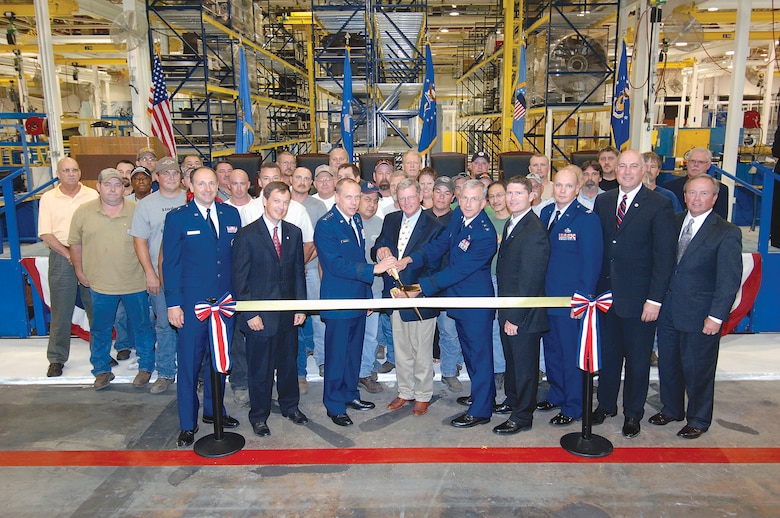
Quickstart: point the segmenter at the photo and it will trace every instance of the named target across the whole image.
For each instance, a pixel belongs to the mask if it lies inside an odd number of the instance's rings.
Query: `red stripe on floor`
[[[780,463],[780,448],[618,448],[609,456],[596,459],[578,457],[558,447],[519,448],[380,448],[265,450],[243,450],[228,457],[212,459],[200,457],[191,450],[124,450],[50,451],[0,451],[0,467],[18,466],[140,466],[255,465],[307,465],[473,463],[498,464],[548,463],[669,464],[771,464]]]

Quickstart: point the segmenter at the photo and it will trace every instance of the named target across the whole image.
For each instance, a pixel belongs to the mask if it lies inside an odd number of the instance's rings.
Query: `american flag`
[[[526,111],[526,102],[525,98],[522,93],[518,93],[514,100],[514,106],[513,119],[518,120],[525,115]]]
[[[165,85],[165,80],[159,56],[155,53],[153,57],[152,68],[152,84],[149,97],[148,110],[152,119],[152,134],[160,139],[168,150],[169,156],[176,157],[176,147],[172,124],[170,100]]]

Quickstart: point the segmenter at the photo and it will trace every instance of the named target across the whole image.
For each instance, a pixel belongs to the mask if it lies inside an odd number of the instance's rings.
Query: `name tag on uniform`
[[[470,246],[470,241],[466,240],[468,239],[463,239],[458,245],[458,246],[462,251],[466,252]]]
[[[349,239],[343,239],[339,241],[341,242],[339,243],[344,244],[349,243],[352,241]]]
[[[227,226],[226,228],[228,233],[231,234],[237,233],[238,227],[236,226]]]
[[[187,230],[187,235],[198,235],[202,232],[199,230],[189,230],[188,232]]]

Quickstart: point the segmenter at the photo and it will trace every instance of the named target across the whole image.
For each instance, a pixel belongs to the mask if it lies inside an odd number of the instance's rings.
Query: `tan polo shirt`
[[[77,208],[83,204],[99,197],[97,191],[79,183],[80,189],[74,197],[63,194],[59,185],[43,194],[39,202],[38,229],[38,235],[51,234],[62,244],[68,247],[68,236],[72,217]]]
[[[125,199],[122,211],[115,217],[110,217],[103,211],[101,203],[98,199],[86,203],[77,209],[73,215],[68,241],[69,245],[82,244],[82,264],[84,273],[88,280],[92,289],[102,294],[113,295],[136,293],[146,290],[145,275],[133,247],[133,237],[130,233],[136,202]]]

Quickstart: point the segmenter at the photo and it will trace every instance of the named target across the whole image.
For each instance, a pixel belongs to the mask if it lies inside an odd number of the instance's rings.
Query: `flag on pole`
[[[352,73],[350,60],[349,47],[347,47],[345,52],[344,63],[343,90],[341,116],[341,129],[343,146],[346,151],[350,161],[352,160],[354,148],[354,125],[352,105],[353,98],[352,89]]]
[[[526,63],[526,50],[525,45],[521,45],[519,52],[519,61],[516,88],[515,88],[513,100],[513,116],[512,131],[516,138],[521,148],[523,144],[525,116],[527,111],[527,103],[526,99],[527,87],[526,76],[527,72]]]
[[[240,69],[238,107],[238,119],[235,149],[235,154],[248,153],[254,141],[254,127],[252,111],[252,105],[248,73],[246,63],[243,45],[239,46],[239,63]]]
[[[160,139],[163,144],[168,150],[169,156],[176,157],[176,145],[173,130],[171,114],[171,106],[166,86],[160,59],[158,54],[154,52],[152,63],[152,82],[148,104],[148,111],[152,120],[152,134]]]
[[[418,148],[419,153],[427,153],[433,146],[437,138],[436,103],[435,80],[430,43],[426,42],[425,54],[426,64],[426,71],[423,86],[418,116],[423,122]]]
[[[630,122],[630,100],[629,91],[626,41],[622,41],[622,49],[614,91],[611,122],[614,142],[617,149],[620,151],[629,140]]]

